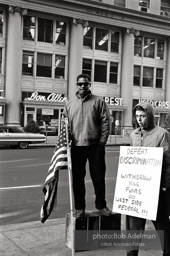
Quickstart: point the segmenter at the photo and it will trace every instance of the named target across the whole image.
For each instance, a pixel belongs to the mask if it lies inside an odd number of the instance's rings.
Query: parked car
[[[21,127],[13,126],[0,126],[0,145],[4,145],[17,146],[22,149],[26,149],[29,145],[30,144],[39,143],[43,143],[47,140],[46,139],[45,135],[41,134],[29,133],[24,132],[24,131]]]
[[[44,122],[46,121],[40,120],[39,119],[38,123],[40,131],[41,134],[48,135],[56,135],[57,129],[56,131],[56,127],[49,124],[49,125]]]

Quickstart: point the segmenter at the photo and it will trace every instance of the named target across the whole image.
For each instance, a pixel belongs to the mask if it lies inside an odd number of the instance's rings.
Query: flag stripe
[[[65,123],[61,129],[61,131],[59,137],[57,141],[55,150],[53,155],[51,159],[50,165],[48,170],[43,189],[44,197],[44,201],[41,208],[40,213],[41,222],[44,223],[50,215],[54,207],[54,205],[57,201],[57,192],[59,176],[59,171],[62,170],[68,170],[67,146],[66,130]]]

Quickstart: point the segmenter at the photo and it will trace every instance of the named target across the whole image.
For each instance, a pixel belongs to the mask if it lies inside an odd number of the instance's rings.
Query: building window
[[[141,57],[142,49],[142,37],[137,36],[139,37],[135,36],[134,45],[134,55],[137,56]]]
[[[154,72],[154,68],[150,67],[143,67],[143,84],[141,84],[145,87],[153,87],[153,82]]]
[[[84,30],[83,47],[84,46],[88,48],[92,49],[93,37],[93,28],[91,27],[85,27]]]
[[[0,48],[0,73],[2,73],[2,48]]]
[[[42,42],[51,43],[53,42],[53,21],[51,20],[46,19],[38,18],[38,41]]]
[[[133,85],[136,86],[140,86],[140,82],[141,72],[141,67],[139,66],[134,66],[134,70]]]
[[[33,52],[29,52],[25,51],[23,52],[22,65],[22,75],[34,76],[33,75],[33,70],[34,58],[34,54]]]
[[[156,88],[162,88],[163,86],[163,69],[157,68],[156,71]]]
[[[111,31],[111,52],[118,53],[119,51],[119,32]]]
[[[120,111],[110,110],[110,125],[111,129],[110,134],[113,135],[121,135],[122,133],[122,111]]]
[[[153,38],[149,38],[145,37],[144,40],[144,57],[153,58],[155,57],[155,39]]]
[[[26,40],[32,40],[32,42],[35,38],[35,17],[29,16],[24,16],[24,20],[23,33],[23,39]]]
[[[83,64],[82,73],[87,74],[91,77],[92,65],[92,60],[88,59],[83,59]]]
[[[157,59],[159,59],[163,60],[164,58],[164,41],[162,41],[158,40],[157,43]]]
[[[110,77],[109,82],[115,84],[117,84],[118,78],[118,63],[110,62]]]
[[[37,53],[37,76],[47,77],[51,77],[52,65],[52,55],[49,54]]]
[[[161,3],[160,14],[164,16],[170,16],[170,1],[168,0],[161,0]]]
[[[125,7],[125,4],[126,0],[114,0],[114,5],[122,7]]]
[[[57,78],[64,79],[65,77],[65,57],[60,55],[56,55],[55,58],[55,78]]]
[[[108,44],[109,34],[109,30],[96,28],[96,40],[95,49],[99,50],[108,51]]]
[[[0,37],[4,36],[3,35],[3,21],[4,19],[3,12],[0,12]]]
[[[149,12],[150,4],[150,0],[139,0],[139,7],[140,11],[147,12]]]
[[[56,21],[56,31],[55,40],[56,44],[65,45],[66,43],[66,22],[60,21]]]
[[[94,81],[97,82],[102,82],[106,83],[107,73],[107,62],[103,61],[95,60],[94,76]]]

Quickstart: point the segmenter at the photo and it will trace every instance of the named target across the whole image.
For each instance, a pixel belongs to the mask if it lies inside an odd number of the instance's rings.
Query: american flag
[[[56,145],[53,157],[52,157],[50,165],[44,185],[43,190],[43,192],[45,196],[44,202],[41,208],[40,215],[41,222],[44,223],[50,215],[56,203],[57,199],[57,192],[59,176],[59,170],[68,170],[67,146],[67,135],[66,126],[65,122],[64,122],[59,136]]]

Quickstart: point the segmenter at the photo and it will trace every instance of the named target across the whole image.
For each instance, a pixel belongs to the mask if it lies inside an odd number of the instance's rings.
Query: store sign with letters
[[[29,98],[27,99],[30,100],[41,101],[56,102],[65,102],[67,101],[67,97],[64,97],[63,94],[59,93],[52,93],[47,96],[39,94],[38,92],[33,92]]]
[[[151,147],[134,147],[120,146],[120,152],[118,168],[117,178],[113,203],[113,207],[112,211],[118,213],[138,217],[151,220],[156,220],[158,201],[160,186],[161,173],[163,153],[163,148]]]

